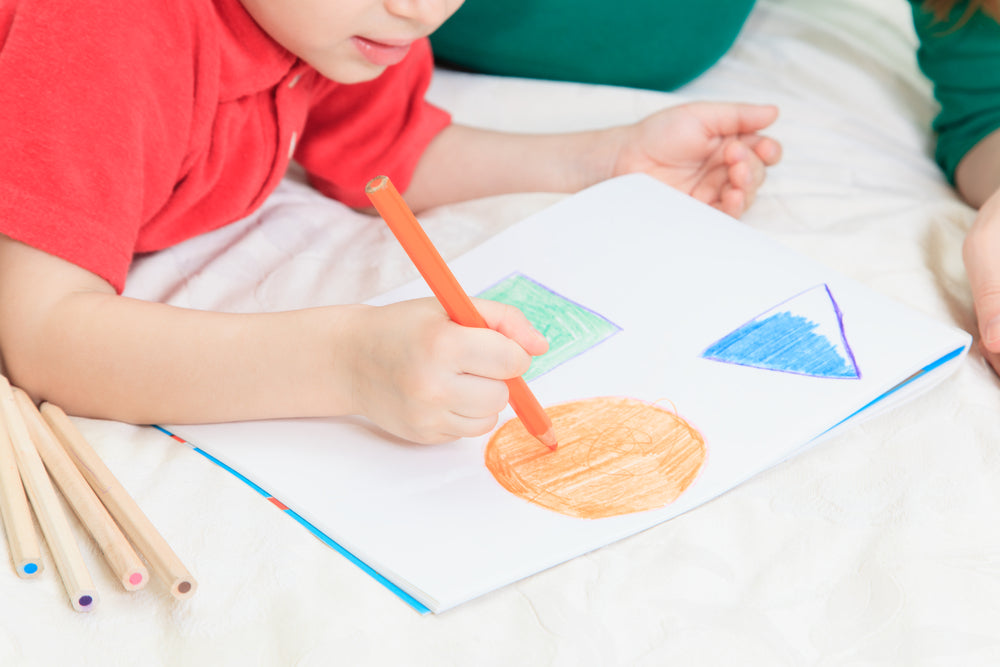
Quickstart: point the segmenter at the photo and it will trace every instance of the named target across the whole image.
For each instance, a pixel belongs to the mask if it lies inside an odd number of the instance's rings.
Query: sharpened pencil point
[[[537,439],[551,450],[556,451],[558,444],[553,429],[550,428],[545,432],[536,436]]]

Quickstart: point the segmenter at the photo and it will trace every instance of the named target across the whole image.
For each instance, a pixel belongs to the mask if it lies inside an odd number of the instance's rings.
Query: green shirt
[[[942,108],[932,124],[938,135],[935,157],[950,180],[954,182],[954,171],[962,157],[983,138],[1000,126],[1000,25],[988,15],[978,12],[963,23],[967,3],[959,3],[945,22],[935,22],[933,15],[920,9],[917,3],[912,3],[915,28],[920,39],[917,57],[921,69],[934,85],[934,95]]]
[[[706,71],[730,48],[754,5],[754,0],[636,0],[615,3],[608,0],[469,0],[431,37],[436,59],[443,64],[483,73],[627,86],[672,91]],[[939,136],[936,158],[950,180],[961,157],[982,138],[1000,126],[1000,24],[980,12],[959,25],[967,4],[960,3],[946,22],[934,22],[932,15],[919,7],[920,2],[912,0],[914,23],[921,45],[917,55],[920,66],[932,82],[941,110],[933,125]]]

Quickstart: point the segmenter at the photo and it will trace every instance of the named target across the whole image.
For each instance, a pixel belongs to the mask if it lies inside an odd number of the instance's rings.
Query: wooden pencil
[[[88,482],[93,490],[149,565],[155,575],[164,580],[175,598],[184,599],[193,595],[197,587],[196,581],[163,537],[63,411],[57,406],[46,402],[41,405],[40,412],[61,445]]]
[[[41,555],[41,547],[19,472],[4,413],[0,410],[0,510],[13,564],[16,572],[22,578],[35,577],[43,571],[44,567]],[[0,375],[0,385],[7,388],[5,392],[0,390],[0,396],[10,392],[8,380]]]
[[[0,384],[0,402],[9,433],[19,471],[28,497],[73,608],[78,611],[90,611],[97,607],[99,597],[60,500],[29,434],[25,421],[9,384]]]
[[[135,591],[145,586],[149,579],[148,570],[75,464],[60,444],[31,399],[25,392],[15,388],[14,393],[32,439],[51,477],[97,544],[116,578],[126,590]]]

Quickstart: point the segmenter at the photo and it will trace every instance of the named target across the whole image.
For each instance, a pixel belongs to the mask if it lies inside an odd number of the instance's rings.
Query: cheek
[[[445,0],[445,8],[444,12],[445,20],[449,18],[463,5],[465,0]]]

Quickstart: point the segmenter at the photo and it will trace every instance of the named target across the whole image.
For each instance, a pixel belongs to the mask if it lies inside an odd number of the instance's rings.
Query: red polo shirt
[[[104,0],[14,0],[0,4],[0,232],[64,259],[103,277],[121,292],[133,254],[161,249],[242,218],[257,208],[279,182],[294,154],[321,191],[354,207],[368,206],[362,187],[370,177],[384,172],[405,189],[422,150],[450,121],[448,114],[423,100],[433,69],[427,41],[416,44],[407,58],[370,83],[342,86],[323,77],[263,33],[237,0],[144,0],[135,3]]]

